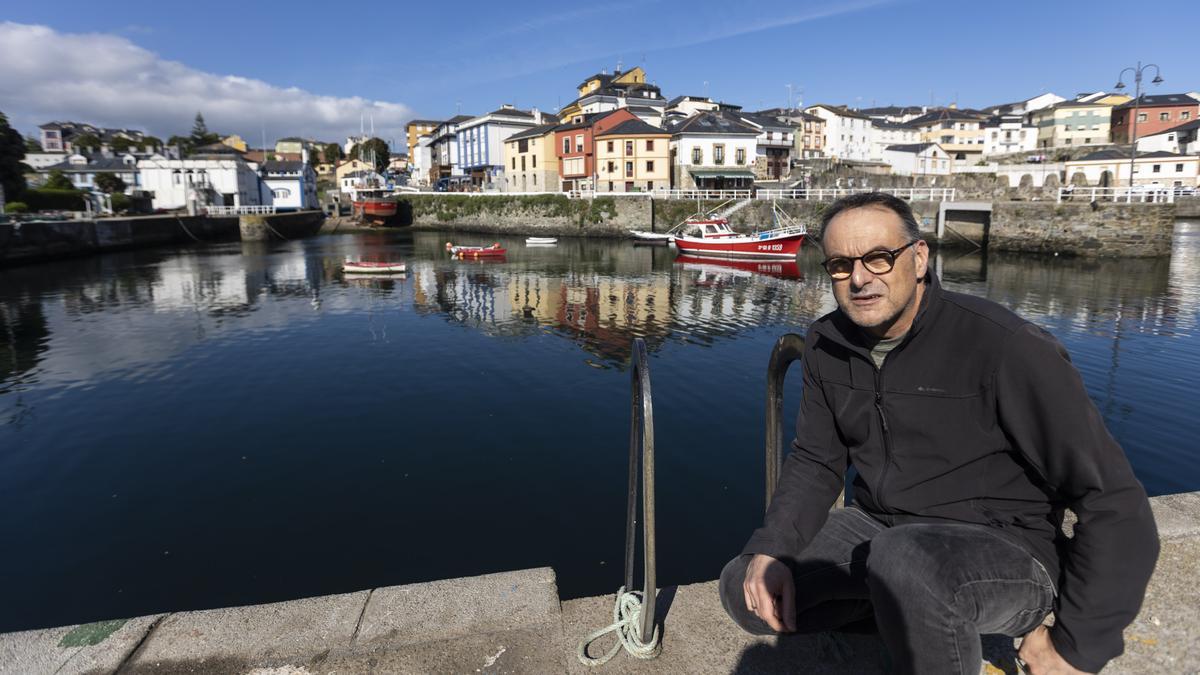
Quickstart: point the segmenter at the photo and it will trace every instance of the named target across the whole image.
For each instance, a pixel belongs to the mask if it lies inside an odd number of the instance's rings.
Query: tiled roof
[[[667,130],[675,134],[741,135],[750,135],[757,136],[760,131],[741,122],[713,112],[702,112],[677,123]]]
[[[1174,106],[1189,105],[1200,105],[1200,101],[1186,94],[1173,94],[1151,95],[1142,94],[1138,107]],[[1124,109],[1133,108],[1135,104],[1134,99],[1127,102],[1116,106],[1115,109]]]
[[[648,134],[661,135],[670,135],[670,132],[664,130],[649,124],[639,119],[632,119],[621,123],[612,128],[597,135],[597,137],[632,135],[644,135]]]
[[[505,141],[512,141],[540,137],[555,130],[560,126],[556,123],[552,123],[531,128],[512,135],[506,138]]]
[[[914,154],[918,154],[931,146],[936,145],[933,143],[919,143],[917,144],[900,144],[887,146],[885,150],[896,152],[901,152]]]

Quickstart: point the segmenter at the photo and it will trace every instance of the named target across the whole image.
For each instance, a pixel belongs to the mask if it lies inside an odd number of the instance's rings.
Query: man
[[[1024,636],[1019,654],[1033,674],[1095,672],[1123,651],[1122,629],[1136,616],[1158,553],[1157,533],[1146,494],[1088,396],[1063,347],[1049,334],[993,302],[943,290],[928,268],[928,249],[907,203],[887,194],[869,193],[838,200],[823,215],[824,268],[830,276],[838,309],[814,323],[808,334],[803,362],[803,391],[797,433],[763,524],[722,574],[720,588],[725,611],[744,629],[760,634],[830,630],[873,617],[896,671],[911,673],[978,673],[981,661],[980,632]],[[851,506],[830,512],[850,465],[856,469]],[[1072,540],[1061,536],[1063,508],[1079,515]],[[1051,610],[1056,615],[1053,629],[1041,624]]]

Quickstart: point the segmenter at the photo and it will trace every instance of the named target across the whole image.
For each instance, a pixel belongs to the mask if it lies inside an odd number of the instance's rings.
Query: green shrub
[[[5,208],[5,212],[11,214],[21,214],[29,212],[29,207],[26,203],[19,201],[14,201],[6,204]]]
[[[27,190],[22,197],[30,209],[36,211],[50,210],[73,211],[82,211],[86,209],[82,193],[76,190],[69,190],[40,188]]]
[[[128,195],[121,193],[113,193],[111,196],[111,206],[115,212],[122,212],[127,211],[132,207],[133,201]]]

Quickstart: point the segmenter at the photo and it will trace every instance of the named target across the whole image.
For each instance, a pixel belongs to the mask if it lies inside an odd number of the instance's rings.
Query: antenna
[[[792,94],[793,92],[793,84],[789,83],[784,85],[788,91],[788,110],[792,110],[793,100]]]

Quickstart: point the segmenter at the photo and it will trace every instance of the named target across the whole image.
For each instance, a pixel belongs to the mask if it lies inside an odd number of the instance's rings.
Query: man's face
[[[839,306],[852,322],[878,338],[896,337],[908,331],[916,315],[921,296],[919,281],[925,276],[929,250],[923,240],[898,252],[892,270],[884,273],[872,273],[859,261],[855,261],[850,278],[832,281],[834,295]],[[901,218],[888,208],[868,206],[847,210],[837,215],[827,226],[823,240],[826,259],[841,257],[854,258],[876,251],[891,251],[909,243]]]

